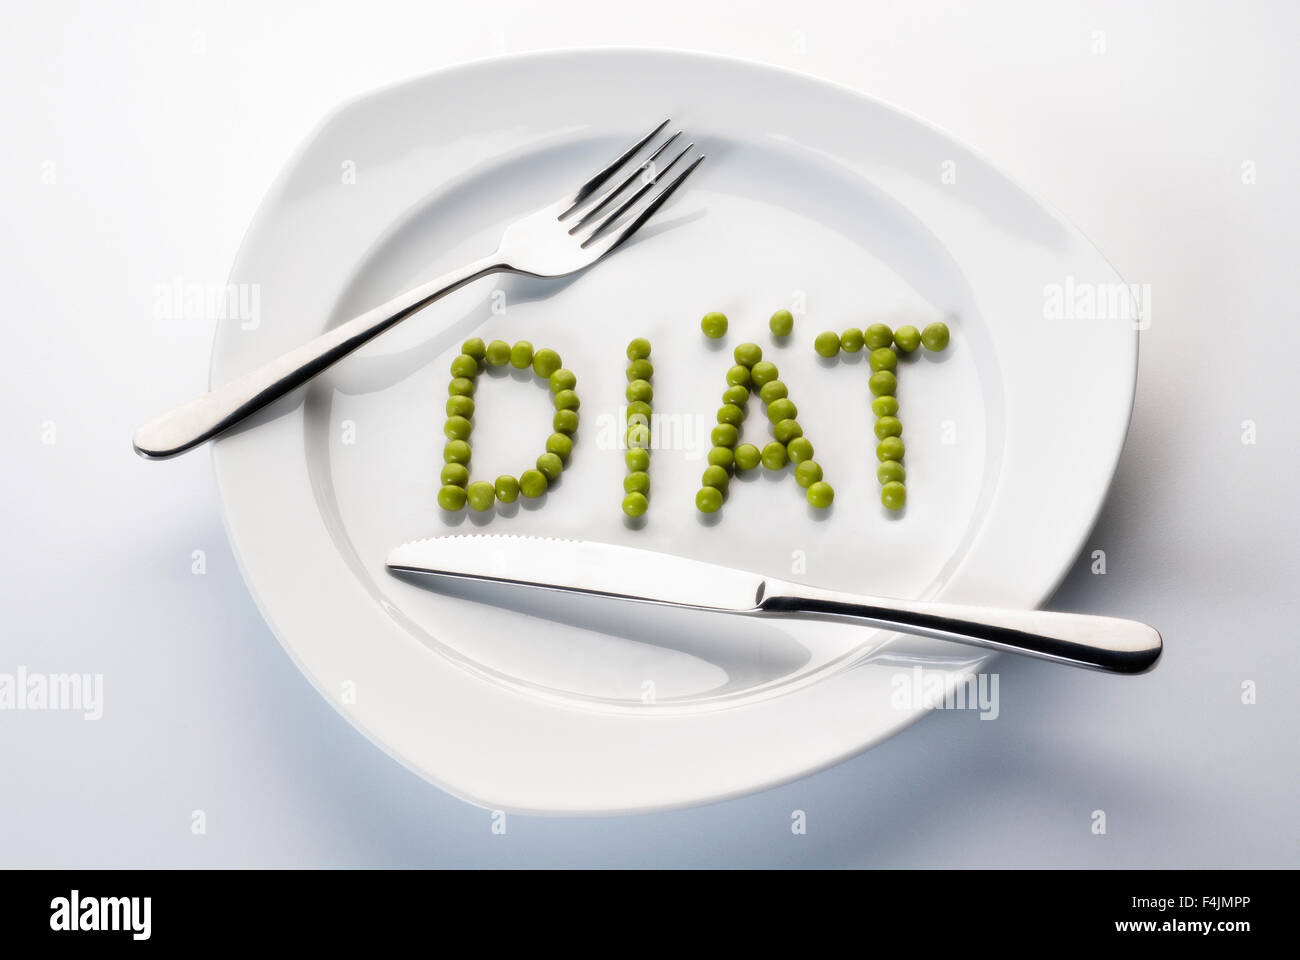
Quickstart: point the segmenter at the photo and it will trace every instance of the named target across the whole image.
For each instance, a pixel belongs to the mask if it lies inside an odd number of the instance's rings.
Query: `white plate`
[[[453,69],[365,96],[341,108],[312,135],[265,199],[240,253],[231,282],[260,285],[260,323],[223,325],[215,341],[212,381],[222,382],[409,286],[492,250],[503,224],[557,196],[667,114],[706,150],[710,160],[637,242],[573,281],[484,280],[451,296],[347,360],[256,425],[218,441],[214,455],[230,535],[249,585],[277,636],[323,694],[391,755],[448,791],[496,809],[563,812],[648,810],[723,798],[791,779],[843,759],[902,729],[923,712],[891,698],[897,676],[916,665],[973,671],[984,661],[970,649],[845,627],[625,609],[536,594],[500,607],[407,584],[384,571],[386,551],[405,540],[458,531],[569,536],[658,548],[836,588],[1031,607],[1048,596],[1080,548],[1112,476],[1129,420],[1136,367],[1136,323],[1123,316],[1087,320],[1087,291],[1124,295],[1114,271],[1083,237],[968,149],[899,110],[817,80],[749,63],[679,52],[603,51],[514,57]],[[448,362],[468,335],[553,346],[578,375],[583,423],[570,467],[542,504],[484,517],[444,516],[436,506]],[[606,440],[622,399],[625,342],[636,335],[654,341],[656,407],[704,442],[735,344],[753,338],[779,366],[838,499],[829,514],[815,515],[790,476],[737,481],[719,519],[706,523],[692,506],[705,451],[699,444],[654,452],[652,508],[644,529],[629,529],[620,511],[623,458]],[[942,317],[954,330],[947,353],[907,360],[899,378],[910,496],[904,516],[880,507],[865,362],[822,362],[810,347],[816,332],[878,322],[922,325]],[[540,451],[552,415],[545,388],[523,378],[482,377],[473,457],[476,477],[521,472]],[[790,345],[773,345],[765,320],[781,306],[801,308]],[[715,308],[732,318],[724,344],[704,341],[697,320]],[[754,400],[744,436],[765,441],[769,429]],[[1065,293],[1064,318],[1052,318],[1054,292]]]

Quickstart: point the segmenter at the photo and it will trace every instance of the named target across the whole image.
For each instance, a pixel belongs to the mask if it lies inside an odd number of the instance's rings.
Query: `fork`
[[[135,451],[149,460],[174,457],[220,434],[285,395],[406,318],[449,293],[476,280],[500,272],[543,278],[561,278],[589,267],[619,247],[644,225],[706,158],[701,153],[669,180],[659,185],[695,146],[691,142],[660,167],[657,161],[680,136],[680,131],[669,135],[640,162],[632,163],[663,134],[670,121],[665,120],[566,197],[506,227],[496,252],[399,295],[249,373],[141,426],[132,437]],[[609,186],[621,172],[631,171],[614,186]]]

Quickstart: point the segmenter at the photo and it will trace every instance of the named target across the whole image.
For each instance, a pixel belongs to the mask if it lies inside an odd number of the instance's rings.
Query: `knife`
[[[752,616],[840,620],[1105,671],[1134,674],[1152,669],[1162,653],[1162,637],[1153,627],[1136,621],[1092,615],[881,598],[818,588],[719,565],[637,548],[585,541],[502,535],[454,535],[411,542],[392,549],[386,564],[392,572],[508,584],[632,601]]]

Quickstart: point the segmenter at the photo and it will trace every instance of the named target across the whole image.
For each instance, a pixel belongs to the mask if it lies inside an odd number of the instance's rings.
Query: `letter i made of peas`
[[[628,358],[626,400],[625,462],[628,472],[624,479],[623,512],[630,518],[640,518],[647,512],[650,484],[648,472],[650,460],[653,389],[651,383],[654,370],[650,359],[651,345],[647,338],[639,337],[629,342],[626,352]]]
[[[446,438],[438,502],[442,509],[455,512],[467,506],[479,513],[491,509],[496,502],[513,503],[521,495],[531,499],[540,498],[560,475],[570,457],[579,420],[575,375],[564,367],[559,353],[547,348],[537,350],[526,340],[511,345],[499,339],[488,344],[476,337],[465,341],[458,356],[451,363],[444,431]],[[526,469],[517,477],[502,474],[494,481],[470,481],[471,439],[475,410],[474,396],[478,375],[487,367],[502,368],[508,365],[521,370],[531,367],[538,380],[548,382],[555,411],[552,431],[533,468]]]

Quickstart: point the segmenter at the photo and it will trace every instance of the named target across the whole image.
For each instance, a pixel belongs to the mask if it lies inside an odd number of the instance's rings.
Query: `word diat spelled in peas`
[[[439,505],[446,510],[490,510],[494,504],[541,497],[560,476],[570,458],[579,423],[577,379],[554,349],[534,349],[532,343],[470,338],[450,364]],[[776,366],[756,343],[746,342],[735,346],[710,438],[712,444],[695,499],[697,510],[710,515],[723,508],[734,475],[760,469],[777,472],[789,469],[809,506],[820,511],[832,506],[836,495],[798,418],[798,408]],[[921,348],[933,353],[946,349],[952,335],[944,322],[933,322],[919,330],[910,324],[893,329],[882,323],[817,334],[812,345],[821,358],[863,353],[866,357],[881,504],[890,511],[903,511],[907,501],[904,432],[897,395],[901,360]],[[533,373],[548,384],[554,407],[553,429],[534,465],[517,476],[503,475],[492,481],[470,479],[477,376],[486,368],[533,369]],[[621,509],[631,519],[643,517],[649,508],[654,364],[649,340],[640,336],[627,343],[625,420],[621,446],[626,464]],[[771,439],[761,443],[741,442],[751,399],[756,394],[769,422]],[[709,312],[701,320],[701,331],[714,340],[727,334],[728,320],[721,312]],[[780,309],[768,321],[777,345],[793,331],[793,314]]]
[[[932,322],[920,331],[908,324],[892,331],[886,324],[875,323],[860,331],[853,329],[837,334],[828,331],[817,336],[813,347],[819,355],[830,358],[841,350],[852,353],[864,348],[868,350],[869,379],[868,388],[873,397],[872,410],[875,415],[876,456],[879,462],[877,477],[880,484],[882,505],[891,511],[901,511],[906,504],[905,469],[902,462],[905,454],[905,444],[902,438],[903,426],[897,415],[900,407],[897,400],[899,352],[907,356],[921,346],[932,352],[943,351],[950,341],[950,331],[944,322]]]
[[[527,340],[512,345],[497,339],[488,344],[476,337],[465,341],[458,356],[451,361],[444,435],[448,438],[443,453],[445,464],[440,477],[439,506],[451,512],[466,508],[481,512],[491,509],[496,502],[513,503],[520,495],[532,499],[541,497],[561,473],[573,450],[573,438],[579,422],[575,375],[563,367],[560,355],[552,349],[535,350]],[[508,364],[519,371],[531,367],[537,378],[549,384],[555,411],[552,431],[534,465],[516,477],[504,474],[491,483],[485,480],[471,481],[470,464],[472,453],[470,442],[475,411],[474,395],[478,376],[485,367],[502,368]]]

